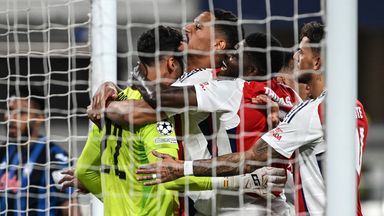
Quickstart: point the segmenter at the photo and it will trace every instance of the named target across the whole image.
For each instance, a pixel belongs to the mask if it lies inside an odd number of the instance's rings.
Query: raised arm
[[[137,68],[132,72],[133,86],[139,90],[144,99],[151,107],[155,109],[158,107],[162,108],[164,107],[177,108],[181,108],[191,106],[196,106],[197,102],[195,90],[194,86],[185,86],[179,87],[173,86],[169,86],[158,84],[154,84],[148,81],[146,77],[139,70],[139,68]]]
[[[143,96],[144,100],[153,108],[155,109],[159,106],[162,111],[165,108],[176,108],[193,107],[197,107],[197,101],[195,87],[193,86],[185,86],[181,87],[171,86],[161,86],[157,92],[156,86],[151,86],[147,85],[146,88],[141,88],[143,87],[136,86]],[[160,94],[159,97],[159,101],[156,94]],[[146,90],[151,89],[150,92]]]
[[[167,115],[162,111],[158,116],[154,109],[150,106],[143,100],[126,100],[122,101],[111,101],[106,109],[105,116],[112,121],[122,126],[137,125],[141,126],[149,123],[153,123],[161,119],[166,119]]]
[[[118,98],[118,94],[121,90],[117,85],[112,82],[108,81],[106,82],[105,82],[101,85],[99,87],[93,96],[91,100],[91,104],[87,107],[87,110],[88,118],[100,128],[101,128],[101,123],[102,113],[110,101],[112,101]]]

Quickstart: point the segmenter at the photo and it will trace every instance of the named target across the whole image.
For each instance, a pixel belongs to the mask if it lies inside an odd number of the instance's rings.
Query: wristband
[[[227,177],[213,177],[211,178],[212,188],[215,189],[228,189],[229,185],[229,181]]]
[[[184,161],[184,176],[192,176],[193,174],[193,161]]]

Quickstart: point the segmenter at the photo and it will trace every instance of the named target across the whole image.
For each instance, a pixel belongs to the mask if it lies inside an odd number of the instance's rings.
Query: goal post
[[[92,43],[92,52],[91,56],[92,66],[92,94],[96,91],[99,85],[106,81],[111,81],[116,83],[117,79],[117,17],[116,10],[117,4],[116,0],[92,0],[92,33],[91,37]]]
[[[97,89],[103,82],[108,81],[117,82],[117,6],[117,0],[93,0],[92,3],[91,25],[92,31],[91,39],[92,43],[91,52],[91,59],[92,65],[91,82],[92,90],[91,98]],[[100,216],[104,215],[103,203],[96,197],[92,195],[91,204],[91,215]]]
[[[327,215],[356,215],[356,178],[355,157],[357,149],[354,149],[356,124],[355,112],[357,89],[357,0],[337,0],[339,1],[328,0],[326,3],[326,25],[327,29],[326,44],[326,82],[328,91],[327,95],[326,114],[326,129],[327,151],[326,162],[327,166],[326,177],[327,205]]]

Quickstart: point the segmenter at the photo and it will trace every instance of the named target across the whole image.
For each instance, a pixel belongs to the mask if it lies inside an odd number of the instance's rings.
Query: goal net
[[[63,0],[46,1],[34,0],[18,0],[16,1],[2,1],[0,5],[0,76],[1,148],[0,188],[1,210],[0,215],[27,215],[31,214],[48,215],[57,215],[68,211],[70,205],[76,210],[81,202],[69,193],[60,191],[56,186],[60,186],[53,179],[52,174],[55,170],[68,169],[76,162],[76,158],[81,151],[86,139],[88,123],[86,115],[86,107],[89,103],[91,85],[89,80],[90,74],[90,1],[84,0],[67,1]],[[36,101],[41,102],[41,115],[36,116]],[[40,130],[36,130],[35,124],[40,125]],[[86,197],[83,203],[87,206]],[[16,104],[12,105],[15,100]]]
[[[282,162],[291,174],[283,193],[273,193],[270,186],[257,184],[253,174],[247,177],[253,180],[247,183],[242,169],[245,164],[239,164],[241,177],[236,180],[232,178],[186,178],[172,186],[162,185],[152,193],[155,187],[143,186],[143,182],[137,182],[135,173],[138,165],[148,163],[153,159],[150,150],[160,149],[167,140],[173,149],[178,149],[174,156],[184,160],[212,159],[212,165],[221,165],[215,158],[232,152],[243,152],[251,147],[246,140],[261,136],[276,126],[271,116],[275,114],[273,105],[257,102],[258,88],[267,89],[264,93],[280,105],[291,105],[291,98],[286,100],[275,93],[272,79],[281,82],[299,92],[298,75],[293,57],[300,46],[300,29],[306,23],[314,21],[326,24],[325,0],[302,1],[298,0],[268,0],[208,1],[168,0],[164,1],[146,0],[16,0],[8,0],[0,5],[0,103],[1,119],[0,183],[1,215],[38,213],[45,214],[54,214],[58,211],[68,211],[72,214],[94,215],[129,211],[133,214],[146,212],[151,215],[168,213],[213,215],[250,214],[259,215],[292,214],[300,208],[294,203],[302,187],[294,185],[298,171],[293,165],[300,162],[297,158]],[[100,167],[93,167],[98,174],[104,200],[104,207],[90,196],[68,190],[63,192],[52,176],[54,171],[85,166],[77,162],[92,131],[91,127],[96,128],[88,119],[87,108],[96,89],[105,81],[113,81],[123,89],[136,84],[137,77],[132,77],[140,57],[154,58],[154,72],[147,68],[146,74],[152,73],[157,79],[145,82],[156,90],[155,99],[156,121],[147,124],[160,134],[150,146],[140,134],[145,133],[144,126],[127,121],[123,127],[102,115],[102,133],[106,133],[100,144]],[[161,86],[152,84],[159,81],[165,69],[175,65],[164,65],[163,56],[175,55],[167,50],[162,50],[160,29],[154,29],[155,42],[153,53],[138,51],[137,45],[141,35],[160,25],[169,26],[181,31],[187,44],[181,53],[186,73],[176,82],[200,85],[204,92],[208,82],[224,71],[231,71],[227,60],[236,55],[240,66],[236,70],[240,78],[248,81],[240,83],[240,97],[232,99],[240,103],[230,112],[223,107],[232,95],[221,95],[217,91],[216,100],[212,104],[214,112],[200,112],[200,104],[189,105],[190,92],[184,90],[184,109],[177,105],[162,107]],[[234,22],[223,14],[224,19],[211,22],[204,20],[204,11],[214,14],[217,7],[229,11],[238,19]],[[249,53],[261,53],[262,57],[250,57],[264,60],[255,71],[255,75],[245,67]],[[258,166],[271,166],[282,161],[272,159],[272,149],[268,148],[266,162],[254,164]],[[236,125],[224,125],[225,113],[235,113]],[[44,102],[42,120],[35,104],[35,100]],[[230,179],[238,185],[230,190],[221,188]],[[40,158],[34,154],[37,143],[44,143]],[[235,31],[233,44],[229,47],[227,31]],[[274,66],[276,52],[282,53],[280,67]],[[266,190],[258,193],[249,190],[249,183]],[[278,117],[282,121],[289,110],[280,107]],[[168,197],[174,198],[174,206],[161,204]],[[110,183],[112,175],[122,180],[114,185]],[[41,126],[37,137],[34,132],[36,121]],[[242,86],[247,86],[254,95],[246,95]],[[325,39],[313,46],[325,48]],[[217,177],[219,170],[213,169],[210,175]],[[169,114],[169,124],[161,112]],[[263,121],[253,120],[253,116],[261,116]],[[151,115],[147,107],[141,114]],[[264,33],[250,38],[252,33]],[[204,28],[216,29],[206,33]],[[209,78],[203,76],[202,72],[209,73]],[[261,129],[254,129],[251,125],[258,125]],[[248,105],[243,99],[247,96],[249,100]],[[148,41],[143,50],[151,45]],[[118,186],[123,188],[116,193]],[[280,40],[276,45],[274,38]],[[11,106],[16,99],[17,105]],[[133,95],[126,92],[128,98]],[[91,182],[82,182],[86,186]],[[323,164],[324,154],[320,159]]]

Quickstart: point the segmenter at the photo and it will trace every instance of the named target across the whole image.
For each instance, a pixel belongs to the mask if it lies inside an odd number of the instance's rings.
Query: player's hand
[[[278,194],[284,190],[285,184],[287,180],[286,170],[282,168],[267,167],[263,167],[258,169],[251,173],[237,176],[228,177],[228,189],[237,190],[242,188],[245,193],[253,193],[258,195],[266,199],[270,196],[273,199],[277,197],[273,194],[276,193]]]
[[[97,90],[93,97],[92,96],[91,104],[87,107],[87,111],[88,117],[91,121],[100,126],[100,122],[103,112],[107,105],[109,101],[112,101],[118,98],[118,94],[120,90],[114,83],[110,82],[104,82]]]
[[[254,104],[267,105],[268,108],[270,108],[270,112],[267,117],[271,122],[272,123],[272,127],[274,128],[278,125],[280,121],[279,116],[279,107],[277,103],[275,102],[269,97],[266,95],[262,94],[260,95],[259,95],[254,98],[252,98],[252,103]]]
[[[89,192],[81,182],[75,177],[74,173],[74,169],[69,169],[61,172],[64,176],[58,183],[58,184],[62,184],[62,190],[65,190],[66,188],[73,187],[78,189],[77,191],[80,193],[89,193]]]
[[[149,180],[151,181],[144,182],[144,185],[153,185],[162,183],[172,181],[179,178],[184,176],[184,170],[183,161],[180,161],[167,154],[160,153],[156,151],[151,152],[157,157],[164,159],[156,163],[145,165],[139,166],[136,172],[138,174],[152,174],[150,175],[142,176],[138,176],[137,179],[138,181]]]

